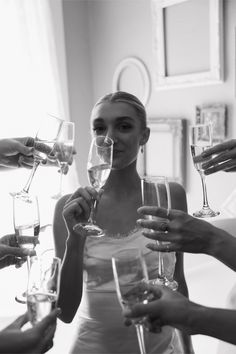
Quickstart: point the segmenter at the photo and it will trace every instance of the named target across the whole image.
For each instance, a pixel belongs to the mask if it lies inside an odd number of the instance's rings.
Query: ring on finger
[[[161,231],[168,232],[168,224],[166,222],[162,222],[164,223],[161,223],[160,228]]]

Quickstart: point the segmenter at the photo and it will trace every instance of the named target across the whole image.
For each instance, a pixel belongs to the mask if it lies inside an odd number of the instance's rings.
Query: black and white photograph
[[[236,174],[236,0],[0,0],[0,115],[1,119],[0,142],[0,285],[0,354],[221,354],[236,354]]]

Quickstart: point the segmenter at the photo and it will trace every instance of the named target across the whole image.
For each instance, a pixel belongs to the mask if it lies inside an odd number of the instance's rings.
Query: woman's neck
[[[136,169],[136,162],[134,162],[134,163],[122,169],[118,170],[113,170],[111,171],[105,187],[106,192],[111,192],[118,195],[122,192],[122,193],[127,192],[131,192],[135,189],[140,188],[140,178]]]

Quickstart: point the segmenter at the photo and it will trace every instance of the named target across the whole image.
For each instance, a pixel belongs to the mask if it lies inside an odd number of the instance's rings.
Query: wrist
[[[86,237],[84,235],[77,232],[73,230],[69,230],[68,232],[68,236],[66,242],[67,247],[71,248],[81,246],[79,247],[83,246],[86,240]]]
[[[191,309],[188,314],[188,322],[187,326],[191,335],[197,334],[201,334],[202,332],[203,324],[205,321],[206,314],[207,310],[207,308],[201,305],[199,305],[195,303],[191,303]]]
[[[212,240],[209,245],[207,254],[208,254],[214,257],[215,258],[219,259],[223,251],[224,253],[225,245],[226,247],[231,237],[228,233],[221,229],[216,228],[217,231],[213,234],[211,240]]]

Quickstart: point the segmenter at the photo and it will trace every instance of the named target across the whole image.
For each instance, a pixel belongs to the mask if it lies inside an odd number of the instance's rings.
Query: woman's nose
[[[108,130],[106,136],[113,140],[114,144],[117,140],[117,139],[113,130]]]

